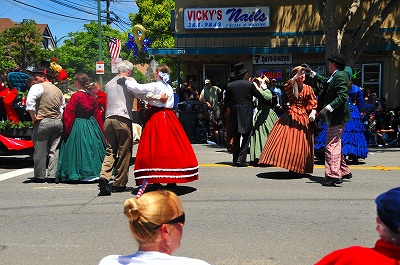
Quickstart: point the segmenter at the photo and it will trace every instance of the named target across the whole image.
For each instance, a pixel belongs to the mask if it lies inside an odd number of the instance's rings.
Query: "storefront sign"
[[[217,8],[186,8],[183,13],[184,21],[184,29],[203,29],[236,28],[249,28],[270,27],[270,12],[269,7],[263,6],[258,6],[256,7],[239,7]]]
[[[265,76],[269,78],[270,80],[272,79],[276,79],[277,81],[281,81],[283,78],[283,71],[281,70],[277,70],[269,69],[267,70],[261,70],[259,75],[261,76]]]
[[[253,64],[270,64],[274,65],[281,64],[292,64],[292,54],[257,54],[253,55]]]

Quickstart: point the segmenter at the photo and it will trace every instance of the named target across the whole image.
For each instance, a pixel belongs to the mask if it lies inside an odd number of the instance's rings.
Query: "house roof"
[[[48,49],[52,49],[55,47],[55,43],[51,32],[49,26],[48,28],[48,24],[36,24],[36,28],[39,29],[39,30],[41,34],[45,39],[42,44],[44,48]],[[12,27],[17,23],[8,18],[0,18],[0,32],[4,31],[4,30]]]
[[[4,31],[4,30],[12,27],[17,23],[8,18],[0,18],[0,32]],[[36,26],[40,31],[41,34],[45,33],[46,28],[48,28],[48,25],[46,24],[36,24]],[[48,30],[50,31],[49,28]]]
[[[15,24],[15,22],[8,18],[0,18],[0,32],[4,31],[6,29],[13,27]]]

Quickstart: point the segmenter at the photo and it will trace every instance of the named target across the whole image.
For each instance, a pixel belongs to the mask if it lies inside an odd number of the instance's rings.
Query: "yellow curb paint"
[[[400,170],[400,167],[398,166],[385,166],[385,167],[378,165],[374,166],[350,166],[348,167],[352,170],[376,170],[389,171],[391,170],[396,171]],[[199,164],[200,167],[233,167],[232,165],[226,164]],[[267,170],[269,168],[278,168],[273,166],[263,167],[256,167],[250,166],[247,168],[256,168],[263,169],[263,168]],[[315,165],[314,168],[317,169],[324,169],[324,166],[322,165]]]

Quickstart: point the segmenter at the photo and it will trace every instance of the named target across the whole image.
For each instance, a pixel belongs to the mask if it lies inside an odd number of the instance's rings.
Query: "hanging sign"
[[[254,54],[253,57],[253,64],[274,64],[272,65],[281,64],[292,64],[292,54]]]
[[[112,58],[111,61],[111,72],[114,73],[118,73],[118,71],[117,67],[120,62],[122,62],[122,58]]]
[[[104,63],[103,61],[100,61],[96,62],[96,74],[104,74]]]
[[[218,29],[222,28],[226,29],[233,28],[251,28],[270,27],[270,9],[266,6],[257,6],[255,7],[239,7],[217,8],[187,8],[183,10],[184,24],[184,29]]]

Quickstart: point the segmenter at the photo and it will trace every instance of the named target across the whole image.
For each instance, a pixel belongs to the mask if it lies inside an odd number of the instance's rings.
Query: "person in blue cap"
[[[350,264],[354,265],[363,264],[400,264],[400,186],[387,191],[378,196],[375,201],[377,209],[376,226],[380,239],[377,240],[374,247],[370,248],[359,246],[353,246],[346,248],[337,250],[327,255],[317,262],[316,265],[335,264],[335,265]]]

